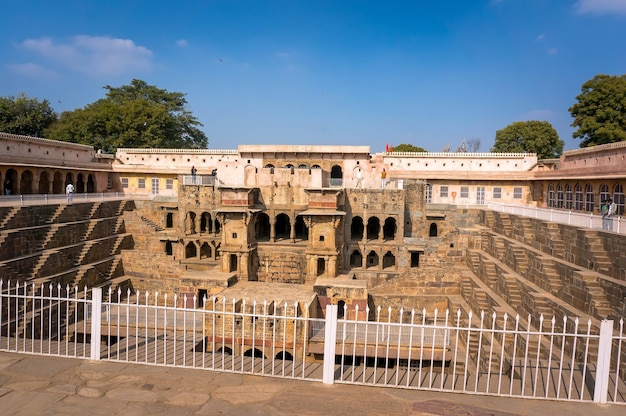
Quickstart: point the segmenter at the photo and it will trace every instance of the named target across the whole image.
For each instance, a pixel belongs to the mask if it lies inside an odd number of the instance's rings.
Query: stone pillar
[[[296,236],[295,229],[295,217],[293,221],[292,222],[290,217],[291,226],[290,229],[290,239],[293,241],[291,242],[295,242],[295,234]]]
[[[337,266],[337,258],[338,257],[334,256],[328,258],[328,275],[331,277],[336,277],[337,275],[336,264]]]
[[[240,272],[240,276],[246,280],[250,279],[249,278],[249,253],[242,253],[240,256],[239,266]]]
[[[270,242],[275,242],[275,233],[276,235],[275,226],[275,222],[276,224],[275,218],[271,220],[270,221]]]

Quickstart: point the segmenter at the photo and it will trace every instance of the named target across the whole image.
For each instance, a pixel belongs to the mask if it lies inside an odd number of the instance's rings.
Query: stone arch
[[[379,263],[379,257],[377,253],[373,250],[372,249],[367,256],[366,261],[366,268],[377,267]]]
[[[39,186],[38,193],[41,194],[48,194],[50,191],[50,187],[51,181],[50,183],[49,175],[47,171],[43,171],[40,173],[39,182]]]
[[[33,192],[33,175],[31,171],[29,170],[24,170],[21,175],[20,178],[20,193],[23,194],[32,194]]]
[[[53,194],[60,194],[64,192],[63,176],[62,176],[61,172],[56,171],[54,174],[53,180],[52,189]]]
[[[350,233],[352,242],[353,241],[358,241],[363,239],[364,229],[363,219],[358,216],[353,218],[352,219]]]
[[[380,228],[380,220],[376,217],[371,217],[368,219],[367,230],[367,240],[372,240],[377,239],[379,238]]]
[[[330,177],[334,179],[339,179],[343,178],[343,174],[341,166],[337,165],[333,165],[331,168]]]
[[[276,360],[293,361],[293,356],[290,352],[286,351],[281,351],[277,353],[275,357]]]
[[[295,228],[295,236],[297,239],[308,240],[309,236],[309,230],[305,223],[304,219],[301,215],[296,217]]]
[[[226,346],[221,346],[216,352],[216,353],[226,355],[232,355],[232,350],[230,347]]]
[[[244,356],[246,357],[265,358],[266,358],[263,352],[257,348],[250,348],[244,352]]]
[[[321,169],[321,167],[322,166],[315,164],[311,166],[311,169]]]
[[[275,235],[276,239],[286,239],[290,238],[291,227],[289,215],[282,213],[276,216],[275,231]]]
[[[191,241],[190,240],[185,247],[185,259],[194,258],[198,257],[197,256],[197,247],[195,243]]]
[[[7,195],[13,195],[17,193],[17,177],[18,179],[17,171],[13,169],[8,169],[5,174],[4,189],[4,193]]]
[[[383,257],[382,268],[385,269],[390,268],[394,268],[395,266],[395,256],[389,251],[387,251]]]
[[[337,305],[337,317],[338,319],[342,319],[345,317],[346,307],[346,303],[344,300],[340,300]]]
[[[569,210],[573,209],[573,194],[571,184],[570,185],[569,183],[565,185],[565,208]]]
[[[353,267],[362,267],[363,259],[361,252],[358,250],[354,250],[350,256],[350,266]]]
[[[85,182],[83,173],[78,173],[76,179],[75,188],[75,192],[78,193],[85,193]]]
[[[95,182],[95,178],[93,174],[88,174],[87,178],[87,182],[86,186],[87,186],[86,192],[89,193],[95,193],[96,189]]]
[[[211,233],[213,227],[211,214],[210,213],[205,211],[206,212],[202,212],[200,219],[200,232]]]
[[[186,216],[185,223],[185,233],[188,234],[195,234],[196,232],[196,213],[192,211],[189,211]]]
[[[200,250],[200,258],[212,258],[212,249],[211,245],[207,242],[205,242],[201,245]]]
[[[429,237],[437,237],[438,235],[438,228],[437,224],[433,222],[433,223],[430,224],[429,231]]]
[[[383,238],[386,240],[394,240],[395,238],[397,227],[395,218],[389,217],[385,220],[385,222],[383,228]]]
[[[298,169],[308,169],[308,166],[305,164],[299,164],[298,167]]]
[[[271,227],[269,217],[266,213],[259,213],[256,218],[255,227],[255,237],[257,241],[269,241],[270,239]]]

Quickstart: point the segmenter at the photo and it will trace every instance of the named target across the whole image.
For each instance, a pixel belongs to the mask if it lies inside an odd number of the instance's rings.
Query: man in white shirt
[[[74,187],[72,183],[68,183],[68,184],[66,187],[67,201],[68,203],[72,203],[73,195],[74,191]]]
[[[609,231],[613,231],[613,217],[616,213],[616,206],[614,202],[609,198],[607,202],[608,204],[607,218],[608,228]]]

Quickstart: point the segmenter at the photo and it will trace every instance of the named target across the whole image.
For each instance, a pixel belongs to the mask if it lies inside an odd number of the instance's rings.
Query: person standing
[[[362,171],[359,167],[356,172],[356,188],[362,188]]]
[[[606,200],[602,200],[600,207],[600,212],[602,216],[602,229],[607,231],[608,227],[608,204]]]
[[[607,202],[608,203],[607,216],[607,230],[612,231],[613,231],[613,217],[616,213],[616,206],[614,202],[613,202],[611,198],[609,198]]]
[[[73,184],[70,181],[66,187],[67,201],[68,203],[72,203],[73,198],[74,188]]]
[[[384,167],[381,173],[381,188],[384,189],[385,189],[386,181],[387,174],[385,169]]]
[[[11,195],[11,183],[10,179],[6,179],[4,183],[5,193],[6,196]]]

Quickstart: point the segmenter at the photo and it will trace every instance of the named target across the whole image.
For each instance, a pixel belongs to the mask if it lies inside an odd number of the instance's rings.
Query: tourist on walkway
[[[362,171],[359,167],[356,172],[356,188],[362,188]]]
[[[381,175],[381,188],[384,189],[385,189],[386,184],[386,180],[387,174],[385,168],[383,168]]]
[[[67,201],[68,203],[72,203],[73,198],[74,188],[73,184],[70,181],[66,187]]]
[[[613,217],[616,213],[616,206],[614,202],[609,198],[607,202],[607,206],[608,205],[606,218],[607,224],[607,230],[612,231],[613,231]]]
[[[4,183],[5,193],[5,195],[10,195],[11,193],[11,181],[8,179],[6,179]]]

